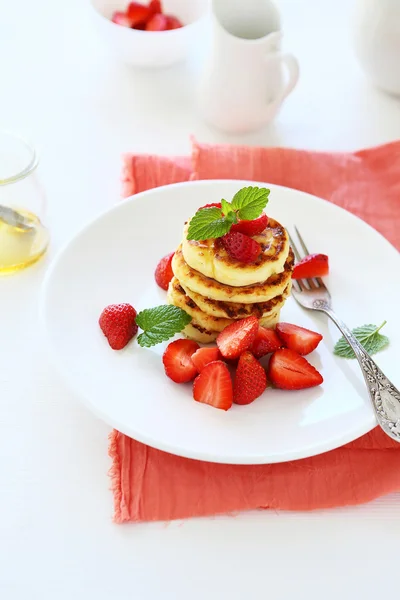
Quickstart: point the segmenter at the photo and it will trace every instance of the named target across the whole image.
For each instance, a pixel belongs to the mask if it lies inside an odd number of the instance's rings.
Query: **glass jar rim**
[[[37,167],[39,162],[39,158],[36,150],[25,138],[13,132],[5,130],[0,130],[0,139],[3,138],[3,142],[7,137],[11,143],[19,143],[21,147],[27,154],[26,161],[25,159],[22,167],[16,168],[14,172],[7,176],[0,176],[0,186],[20,181],[30,175]]]

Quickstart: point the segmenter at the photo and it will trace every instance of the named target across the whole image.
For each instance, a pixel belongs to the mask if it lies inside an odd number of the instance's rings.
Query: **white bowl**
[[[147,67],[157,67],[168,66],[185,59],[193,46],[201,39],[201,33],[204,27],[209,8],[209,0],[162,0],[163,12],[177,17],[184,23],[184,27],[178,29],[158,32],[137,30],[124,27],[111,22],[112,15],[116,11],[126,10],[130,0],[90,0],[95,24],[101,37],[117,57],[129,65]],[[143,0],[144,4],[150,0]]]

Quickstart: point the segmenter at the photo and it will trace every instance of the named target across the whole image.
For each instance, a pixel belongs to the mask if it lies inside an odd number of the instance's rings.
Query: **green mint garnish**
[[[223,236],[230,231],[231,226],[240,220],[254,220],[260,216],[268,202],[269,190],[265,188],[251,187],[240,189],[235,195],[231,203],[222,198],[221,203],[221,209],[215,207],[200,209],[191,220],[189,225],[187,239],[199,241],[214,238],[218,238]]]
[[[378,327],[372,324],[369,324],[353,329],[352,333],[368,353],[372,355],[386,347],[389,343],[389,338],[379,333],[379,332],[386,323],[386,320]],[[334,354],[344,358],[355,358],[354,352],[344,337],[341,337],[336,344],[334,348]]]
[[[136,324],[144,331],[137,338],[139,345],[143,347],[150,347],[167,340],[183,330],[185,326],[190,323],[191,317],[185,311],[178,307],[171,305],[162,305],[157,307],[141,311],[136,318]]]

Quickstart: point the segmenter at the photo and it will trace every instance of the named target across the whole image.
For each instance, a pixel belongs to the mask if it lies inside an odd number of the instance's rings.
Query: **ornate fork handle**
[[[336,315],[332,309],[325,305],[318,308],[328,315],[340,330],[354,351],[362,371],[376,415],[379,424],[382,428],[391,438],[400,443],[400,392],[391,382],[380,369],[358,341],[344,322]]]

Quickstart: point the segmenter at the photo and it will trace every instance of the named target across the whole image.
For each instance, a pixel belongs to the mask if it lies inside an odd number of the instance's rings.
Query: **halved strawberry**
[[[315,349],[323,338],[321,334],[293,324],[281,322],[276,325],[276,331],[284,346],[302,355],[307,355]]]
[[[124,303],[122,304],[113,304],[106,307],[102,312],[99,319],[99,323],[100,327],[107,339],[112,349],[117,350],[122,350],[136,334],[138,330],[135,319],[137,315],[136,310],[130,304]]]
[[[194,379],[198,373],[197,369],[191,360],[191,356],[199,349],[199,345],[194,341],[187,339],[178,339],[168,345],[163,355],[163,363],[166,375],[176,383],[183,383],[188,382]]]
[[[119,25],[129,28],[131,28],[131,21],[127,15],[126,13],[119,11],[115,11],[112,16],[112,22]]]
[[[200,374],[206,365],[212,362],[219,360],[221,357],[218,347],[202,347],[195,352],[192,356],[191,359]]]
[[[328,256],[323,254],[312,254],[305,257],[299,262],[296,264],[292,273],[292,278],[295,279],[305,278],[320,277],[328,275],[329,271],[329,263]]]
[[[176,17],[171,15],[166,15],[167,19],[167,28],[168,30],[172,30],[180,28],[184,27],[183,26],[182,22]]]
[[[167,30],[168,23],[167,18],[165,15],[158,13],[154,15],[147,21],[146,26],[146,31],[163,31]]]
[[[215,207],[221,209],[222,207],[221,203],[209,203],[211,204],[207,204],[199,208],[198,210],[202,210],[202,209]]]
[[[148,8],[149,18],[154,15],[160,13],[162,14],[162,8],[161,1],[159,0],[151,0],[148,6]]]
[[[250,349],[253,354],[256,358],[260,358],[282,347],[282,343],[274,329],[265,328],[260,326],[257,333],[256,337]]]
[[[236,373],[233,390],[233,401],[237,404],[243,405],[251,403],[263,393],[267,386],[267,377],[264,369],[251,352],[247,351],[240,356]]]
[[[230,230],[232,232],[239,232],[249,236],[253,236],[262,233],[268,224],[268,219],[267,215],[263,213],[259,218],[252,220],[240,220],[237,224],[233,224]]]
[[[134,1],[129,3],[128,8],[127,6],[126,14],[131,23],[131,27],[134,28],[141,24],[145,24],[149,18],[150,14],[149,7]]]
[[[218,336],[216,342],[219,349],[223,357],[229,359],[236,359],[246,350],[251,346],[257,334],[259,325],[258,320],[255,316],[251,316],[244,319],[235,321],[224,329]]]
[[[155,279],[157,283],[162,289],[167,290],[170,282],[174,275],[171,264],[174,255],[174,251],[161,259],[158,264],[155,271]]]
[[[251,238],[239,232],[229,232],[221,238],[222,243],[230,256],[235,259],[243,263],[251,263],[256,261],[261,252],[261,248],[260,244]]]
[[[284,348],[276,351],[272,356],[269,363],[268,374],[269,380],[278,388],[289,390],[297,390],[312,387],[319,385],[323,382],[323,378],[319,372],[302,356],[290,349]]]
[[[193,385],[193,396],[196,401],[208,404],[216,408],[227,410],[232,406],[233,400],[233,391],[231,377],[228,369],[224,362],[220,361],[214,361],[205,366],[202,372],[196,378]]]

